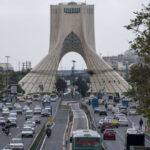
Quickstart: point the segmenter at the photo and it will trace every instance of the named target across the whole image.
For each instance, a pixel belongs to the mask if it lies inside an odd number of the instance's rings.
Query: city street
[[[0,130],[0,134],[1,138],[0,143],[0,149],[5,148],[3,147],[8,147],[8,145],[12,138],[22,137],[21,136],[21,131],[23,127],[25,120],[24,111],[23,115],[18,114],[17,117],[17,127],[15,128],[16,127],[11,127],[10,130],[10,134],[8,136]],[[49,117],[40,117],[41,119],[41,124],[37,125],[36,126],[35,134],[34,134],[33,138],[23,138],[24,144],[24,148],[25,150],[29,149],[29,148],[31,145],[34,139],[39,132],[44,123],[48,122],[49,121]],[[58,107],[59,101],[55,102],[53,102],[51,103],[52,107],[53,117],[56,113],[57,107]],[[35,101],[33,101],[33,102],[30,106],[31,109],[33,110],[36,105],[40,105],[42,108],[42,106],[41,102]],[[23,107],[25,104],[25,102],[20,102],[20,103]],[[2,116],[1,112],[0,111],[0,116]]]
[[[134,125],[137,128],[139,128],[139,121],[141,117],[142,117],[144,122],[144,125],[142,126],[145,126],[146,118],[144,118],[141,116],[137,115],[133,116],[135,115],[131,116],[127,116],[129,122],[129,126],[127,127],[123,127],[115,128],[116,133],[117,137],[116,140],[103,140],[104,148],[105,146],[106,150],[124,150],[125,146],[125,140],[126,130]],[[87,105],[89,109],[90,110],[92,115],[94,118],[94,120],[98,128],[99,124],[100,119],[104,118],[104,116],[99,116],[99,114],[95,114],[93,110],[92,105],[91,106]],[[148,146],[150,146],[150,140],[149,142],[146,138],[145,143],[145,145]],[[109,116],[113,116],[112,112],[111,111],[107,111],[107,115]],[[103,106],[105,105],[103,105],[98,106],[102,109],[106,108]],[[102,137],[103,137],[103,134],[101,134],[99,128],[98,130]]]

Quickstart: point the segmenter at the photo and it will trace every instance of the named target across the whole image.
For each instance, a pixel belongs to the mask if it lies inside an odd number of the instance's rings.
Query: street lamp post
[[[8,73],[8,61],[10,57],[11,56],[5,56],[7,60],[7,64],[5,65],[7,65],[6,72],[6,85],[7,95],[7,99],[8,97],[8,82],[9,84],[8,80],[9,82]]]

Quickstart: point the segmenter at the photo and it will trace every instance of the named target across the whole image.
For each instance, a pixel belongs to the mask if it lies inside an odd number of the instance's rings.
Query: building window
[[[64,13],[80,13],[80,8],[64,8]]]

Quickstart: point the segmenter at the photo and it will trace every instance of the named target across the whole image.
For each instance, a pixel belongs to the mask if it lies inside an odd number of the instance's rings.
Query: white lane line
[[[119,131],[116,131],[117,133],[121,138],[124,143],[125,138],[123,137]]]
[[[47,138],[47,135],[45,135],[44,140],[43,139],[42,146],[40,147],[40,150],[42,150],[44,146],[45,143]],[[53,120],[56,117],[56,114],[58,110],[58,107],[59,107],[59,101],[56,107],[56,110],[53,117]],[[53,125],[52,125],[51,129],[55,126],[55,123],[53,123]],[[60,101],[60,100],[59,100]]]
[[[42,150],[44,145],[47,138],[46,134],[44,138],[44,139],[40,148],[40,150]]]

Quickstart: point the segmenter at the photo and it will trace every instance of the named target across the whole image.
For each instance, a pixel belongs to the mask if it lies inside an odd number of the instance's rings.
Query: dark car
[[[122,109],[121,108],[120,113],[127,115],[127,109]]]
[[[41,122],[40,116],[38,115],[34,115],[32,118],[33,121],[36,121],[34,122],[40,124]]]
[[[42,109],[41,116],[44,117],[49,117],[50,116],[50,112],[46,109]]]
[[[100,117],[102,115],[107,116],[107,111],[105,109],[101,109],[99,112]]]
[[[100,126],[101,133],[102,133],[106,130],[104,129],[112,129],[113,127],[113,125],[109,122],[103,122]]]

